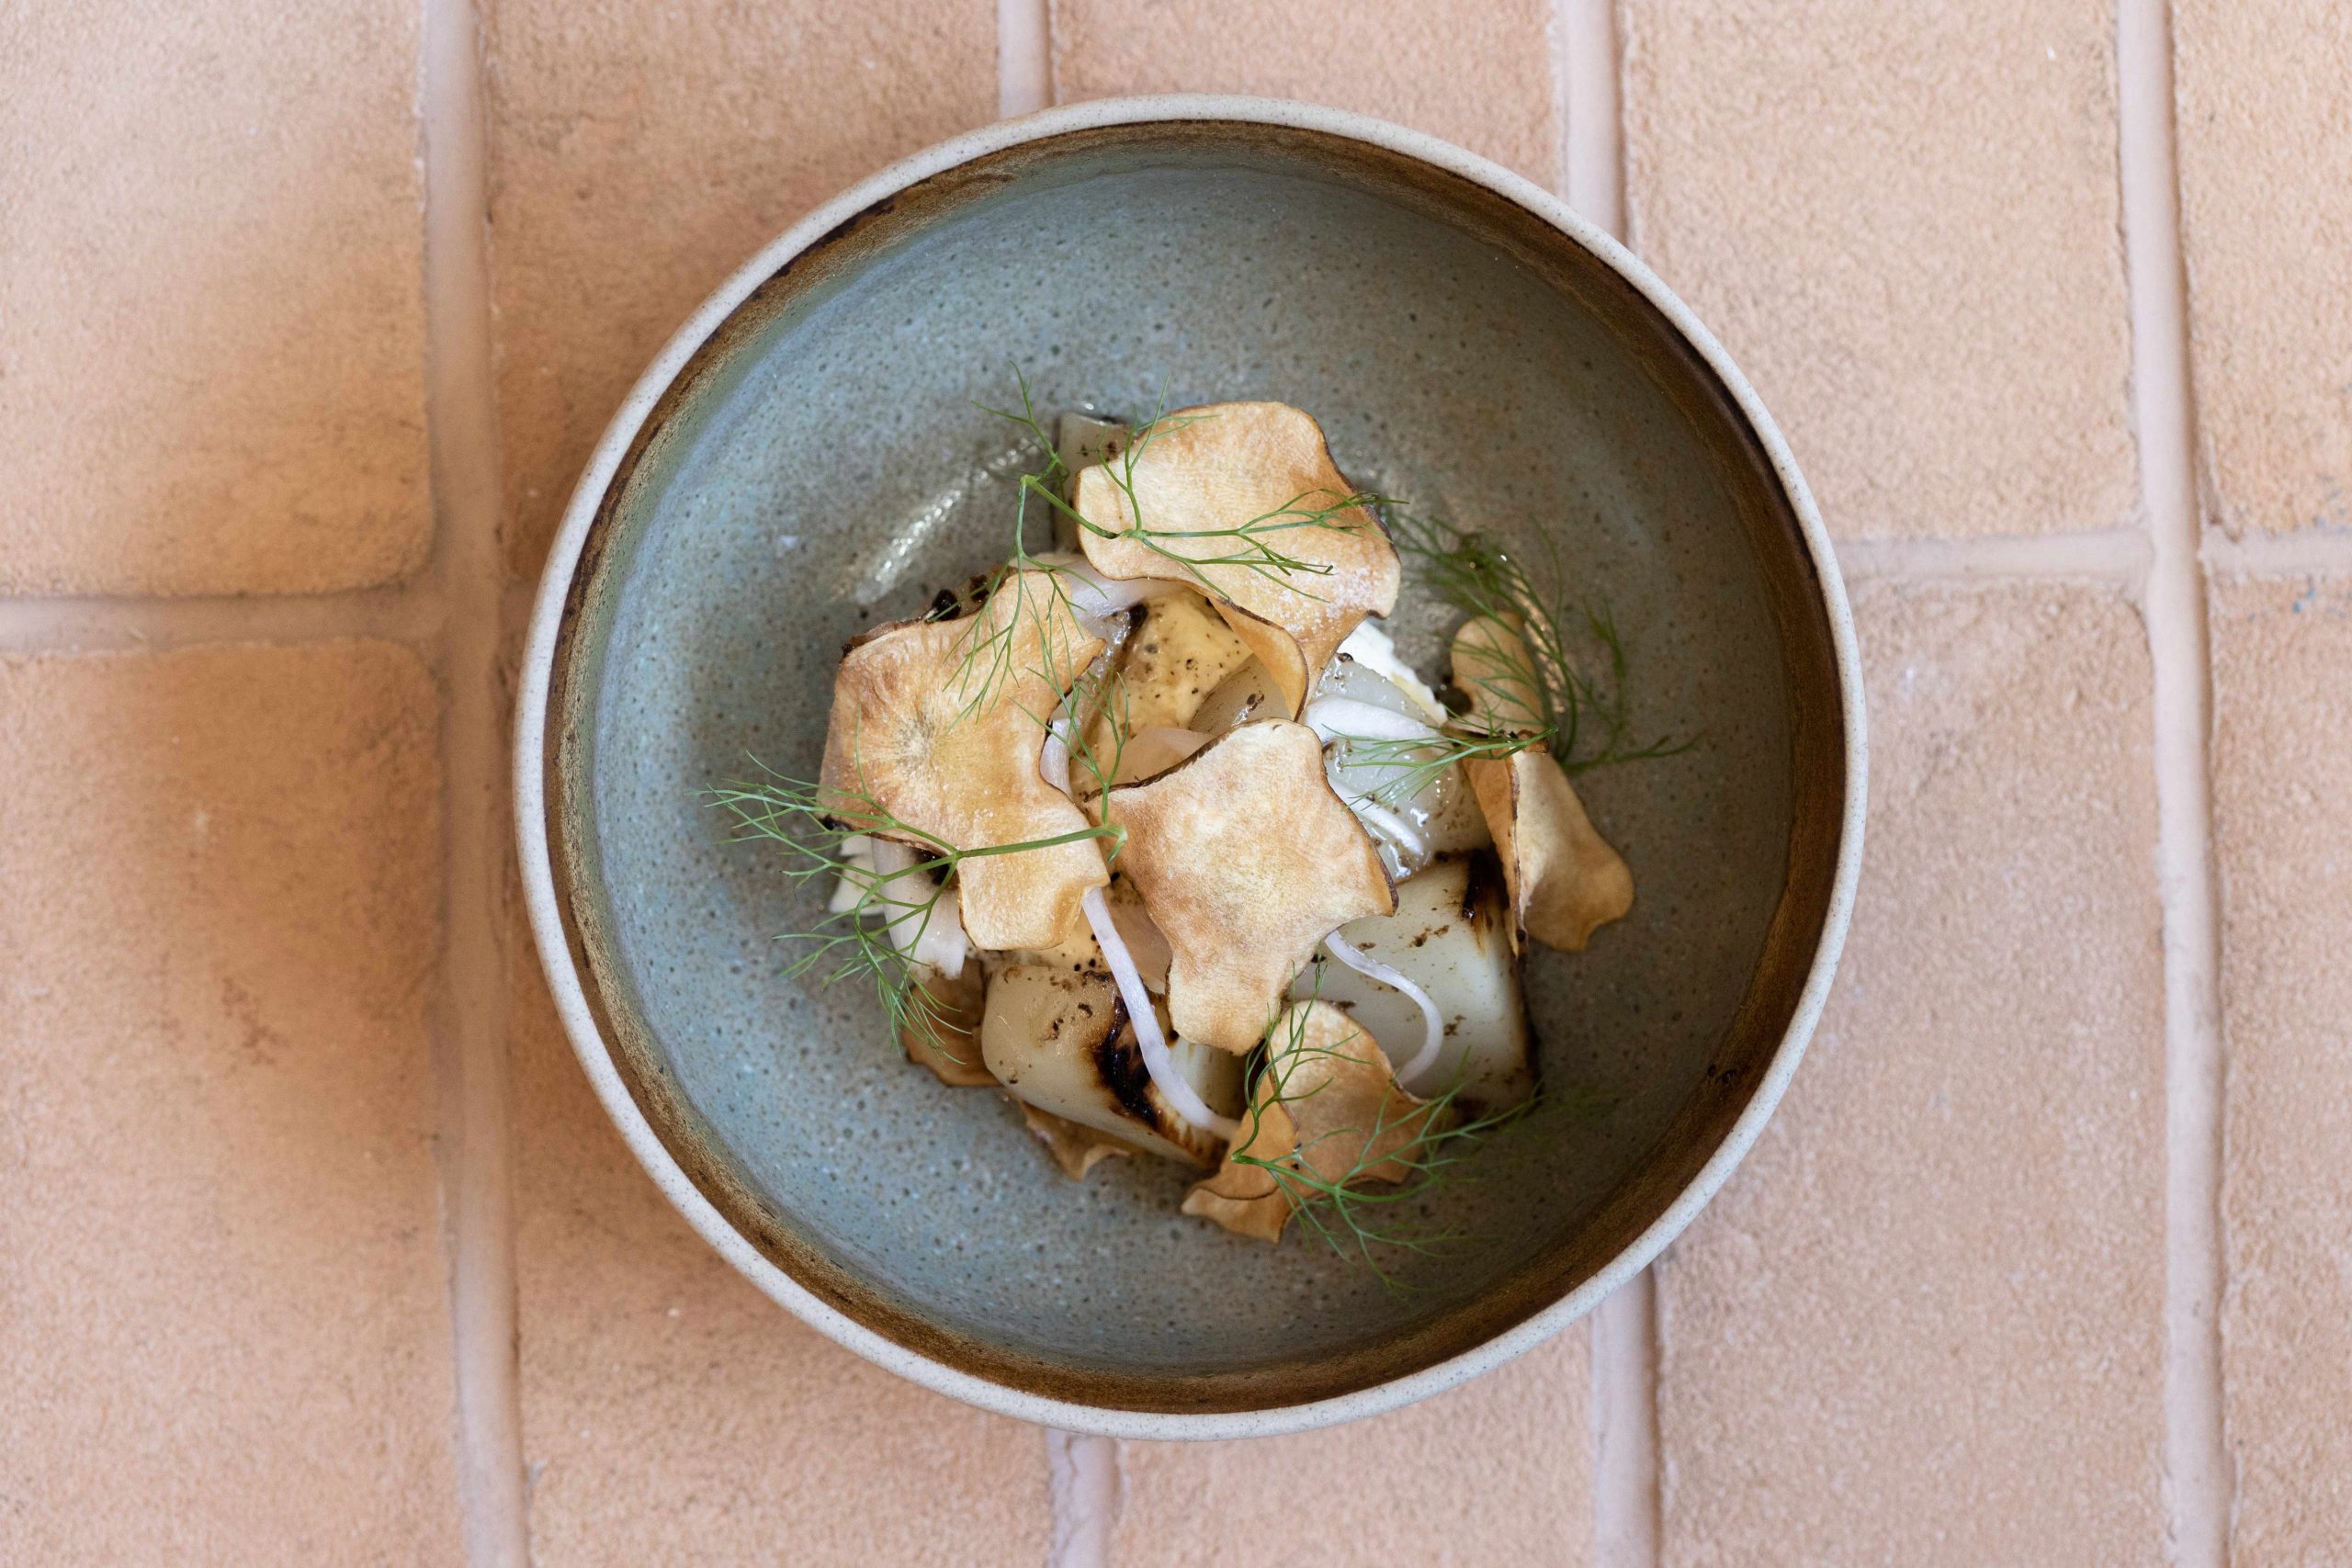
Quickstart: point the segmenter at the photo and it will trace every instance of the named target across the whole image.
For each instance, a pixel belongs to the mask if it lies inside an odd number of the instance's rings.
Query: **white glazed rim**
[[[543,570],[523,656],[514,733],[515,819],[526,906],[560,1021],[594,1091],[639,1162],[692,1227],[768,1296],[837,1344],[922,1385],[988,1410],[1077,1432],[1127,1438],[1204,1439],[1290,1433],[1378,1414],[1456,1386],[1530,1349],[1585,1314],[1663,1250],[1724,1183],[1762,1130],[1797,1067],[1823,1009],[1849,926],[1860,868],[1865,817],[1867,744],[1860,667],[1850,610],[1831,543],[1787,444],[1747,381],[1707,329],[1639,259],[1542,188],[1481,157],[1424,133],[1335,108],[1251,96],[1175,95],[1086,102],[1003,122],[949,140],[886,168],[803,217],[739,269],[685,321],[631,388],[582,472]],[[1480,185],[1538,216],[1599,257],[1659,310],[1715,373],[1765,450],[1797,517],[1830,623],[1846,739],[1845,801],[1838,859],[1815,954],[1792,1020],[1754,1095],[1719,1146],[1666,1211],[1589,1280],[1510,1329],[1444,1361],[1344,1395],[1301,1404],[1220,1413],[1148,1412],[1092,1405],[1034,1394],[951,1368],[871,1330],[819,1299],[753,1247],[696,1189],[662,1144],[623,1083],[593,1017],[563,931],[548,849],[544,779],[547,710],[560,625],[582,549],[608,484],[650,412],[696,350],[754,289],[810,244],[878,201],[950,168],[1024,142],[1108,126],[1188,121],[1241,122],[1299,129],[1341,137],[1408,156]]]

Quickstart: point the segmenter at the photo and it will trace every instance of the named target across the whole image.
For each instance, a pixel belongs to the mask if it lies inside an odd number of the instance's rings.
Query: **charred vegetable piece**
[[[1014,964],[1000,969],[990,980],[981,1033],[981,1055],[991,1074],[1021,1101],[1153,1153],[1198,1167],[1213,1163],[1223,1141],[1183,1119],[1151,1082],[1118,987],[1106,973]],[[1178,1069],[1204,1100],[1229,1114],[1240,1102],[1240,1063],[1224,1054],[1179,1043],[1170,1048]]]
[[[1091,823],[1069,796],[1038,775],[1043,721],[1102,648],[1101,640],[1084,632],[1049,573],[1025,570],[1008,575],[976,615],[962,620],[903,623],[879,628],[851,646],[838,673],[820,782],[841,805],[836,814],[865,832],[926,845],[869,815],[860,802],[876,806],[908,827],[965,852],[1056,839],[1064,842],[962,860],[958,871],[961,920],[975,945],[989,949],[1050,947],[1076,921],[1083,892],[1109,879]]]
[[[1293,1004],[1269,1033],[1266,1060],[1252,1089],[1242,1133],[1216,1176],[1193,1187],[1183,1202],[1183,1213],[1215,1220],[1231,1231],[1270,1241],[1278,1240],[1292,1213],[1329,1190],[1365,1182],[1400,1182],[1415,1174],[1410,1153],[1425,1142],[1448,1111],[1418,1100],[1396,1085],[1386,1055],[1372,1034],[1335,1006],[1315,999]]]
[[[1251,653],[1199,593],[1184,590],[1145,603],[1138,621],[1128,639],[1119,671],[1127,705],[1126,722],[1136,730],[1156,727],[1190,728],[1195,714],[1218,685],[1250,659]]]
[[[1240,1054],[1254,1047],[1279,1010],[1287,987],[1326,936],[1348,920],[1394,910],[1394,895],[1372,840],[1326,782],[1320,741],[1304,726],[1279,720],[1244,724],[1155,780],[1109,792],[1109,818],[1128,833],[1121,863],[1171,950],[1168,996],[1175,1029],[1183,1037]]]
[[[1126,449],[1107,462],[1080,470],[1073,483],[1073,506],[1085,521],[1080,543],[1091,562],[1110,577],[1185,581],[1211,594],[1233,630],[1267,665],[1282,686],[1289,717],[1301,711],[1315,678],[1364,615],[1393,610],[1399,581],[1398,558],[1365,502],[1333,464],[1319,424],[1297,408],[1273,402],[1233,402],[1181,410],[1135,432]]]
[[[1342,1010],[1387,1046],[1406,1089],[1428,1098],[1453,1090],[1454,1104],[1478,1117],[1518,1106],[1535,1088],[1531,1032],[1512,945],[1508,898],[1498,866],[1490,853],[1444,857],[1397,886],[1396,913],[1351,922],[1338,934],[1363,956],[1392,968],[1428,995],[1435,1010],[1441,1039],[1430,1063],[1406,1077],[1401,1068],[1418,1054],[1430,1021],[1418,1002],[1405,992],[1340,964],[1325,961],[1293,985],[1294,998],[1316,997]]]

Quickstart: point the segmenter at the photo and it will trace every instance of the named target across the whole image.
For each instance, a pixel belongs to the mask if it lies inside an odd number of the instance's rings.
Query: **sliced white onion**
[[[1388,635],[1370,619],[1360,623],[1340,645],[1337,654],[1351,659],[1392,683],[1434,722],[1443,722],[1447,712],[1418,673],[1399,658]]]
[[[1443,1021],[1439,1010],[1427,991],[1398,971],[1362,952],[1334,931],[1325,939],[1325,946],[1341,963],[1372,979],[1402,992],[1419,1007],[1425,1021],[1425,1039],[1419,1050],[1407,1062],[1393,1068],[1395,1079],[1406,1087],[1436,1062],[1443,1042]]]
[[[1176,1069],[1149,997],[1134,960],[1114,924],[1102,888],[1093,886],[1083,895],[1082,908],[1114,979],[1135,1031],[1148,1077],[1170,1108],[1184,1120],[1229,1142],[1239,1136],[1239,1122],[1213,1111]]]
[[[1429,845],[1425,835],[1400,814],[1368,795],[1346,796],[1345,803],[1361,822],[1376,835],[1393,844],[1405,858],[1417,862],[1425,861],[1429,853]]]
[[[960,977],[969,949],[969,941],[960,918],[960,898],[953,887],[940,891],[923,907],[910,908],[893,917],[888,901],[869,906],[869,912],[878,912],[886,919],[885,934],[893,946],[915,962],[930,965],[949,980]],[[871,839],[869,853],[876,871],[875,887],[878,898],[888,899],[888,886],[903,876],[912,876],[926,888],[932,886],[928,877],[913,870],[926,857],[922,852],[892,840]]]
[[[1048,725],[1039,761],[1039,773],[1044,781],[1065,793],[1069,791],[1070,755],[1069,738],[1074,723],[1065,709]]]
[[[1336,739],[1408,740],[1432,739],[1436,733],[1432,727],[1403,714],[1353,698],[1320,695],[1308,704],[1301,719],[1327,744]]]
[[[858,908],[865,900],[875,867],[872,853],[873,840],[865,834],[844,835],[837,848],[845,868],[837,877],[828,901],[828,912],[831,914],[846,913]]]

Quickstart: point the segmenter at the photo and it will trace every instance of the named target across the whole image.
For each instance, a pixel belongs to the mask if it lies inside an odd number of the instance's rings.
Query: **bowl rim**
[[[1077,1432],[1117,1438],[1207,1439],[1297,1432],[1381,1413],[1453,1388],[1525,1352],[1579,1318],[1655,1258],[1723,1185],[1761,1133],[1798,1066],[1827,998],[1851,916],[1862,851],[1868,775],[1865,702],[1852,615],[1831,540],[1785,439],[1739,368],[1686,305],[1640,259],[1541,186],[1441,138],[1346,110],[1292,101],[1229,95],[1167,95],[1097,100],[1053,108],[966,132],[894,163],[808,212],[750,258],[688,317],[630,388],[581,472],[540,575],[518,673],[513,746],[514,819],[526,911],[560,1021],[593,1089],[633,1155],[689,1225],[765,1295],[835,1343],[924,1387],[995,1413]],[[1445,1360],[1340,1395],[1303,1404],[1212,1413],[1140,1411],[1073,1402],[1023,1391],[949,1366],[874,1331],[820,1300],[752,1247],[695,1187],[659,1139],[628,1089],[595,1023],[564,932],[549,846],[544,773],[548,705],[568,594],[604,495],[642,424],[693,355],[750,295],[790,260],[863,211],[939,173],[1023,143],[1104,127],[1181,122],[1233,122],[1311,130],[1371,145],[1470,180],[1526,209],[1596,256],[1653,304],[1716,376],[1763,449],[1796,517],[1831,633],[1846,746],[1840,846],[1818,941],[1795,1010],[1749,1101],[1693,1178],[1649,1225],[1589,1279],[1522,1322]]]

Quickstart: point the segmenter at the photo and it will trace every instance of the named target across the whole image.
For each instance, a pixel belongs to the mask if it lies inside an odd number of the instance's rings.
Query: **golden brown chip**
[[[1263,1035],[1293,976],[1306,964],[1324,937],[1350,919],[1394,911],[1394,895],[1371,839],[1326,782],[1320,740],[1305,726],[1278,720],[1243,724],[1157,779],[1110,792],[1110,821],[1127,829],[1120,868],[1133,882],[1171,950],[1168,994],[1175,1030],[1183,1037],[1237,1053],[1250,1051]]]
[[[957,621],[902,623],[876,629],[850,648],[838,672],[820,781],[846,820],[882,836],[920,841],[876,826],[861,804],[867,799],[904,823],[965,851],[1054,838],[1085,830],[1091,823],[1069,796],[1037,772],[1045,727],[1068,688],[1102,649],[1101,640],[1084,632],[1049,573],[1025,570],[1007,577],[976,615]],[[1080,840],[1057,846],[962,860],[957,870],[963,923],[976,946],[990,949],[1050,947],[1077,919],[1084,892],[1109,880],[1097,841]]]
[[[1520,947],[1521,931],[1564,951],[1582,951],[1596,927],[1623,916],[1631,908],[1634,891],[1629,867],[1593,827],[1562,767],[1539,745],[1503,758],[1474,759],[1464,763],[1501,861],[1513,912],[1513,949]]]
[[[1544,729],[1546,702],[1534,656],[1519,626],[1500,617],[1478,616],[1467,621],[1454,635],[1451,652],[1453,683],[1470,700],[1472,722],[1478,728],[1491,733],[1522,735]]]
[[[1283,716],[1295,717],[1301,714],[1329,658],[1315,662],[1296,634],[1273,621],[1235,604],[1220,603],[1216,608],[1229,629],[1255,657],[1280,694]]]
[[[1236,1160],[1230,1150],[1217,1173],[1190,1187],[1180,1207],[1184,1214],[1210,1219],[1233,1233],[1272,1243],[1278,1241],[1294,1210],[1291,1201],[1272,1170],[1248,1160]],[[1245,1127],[1250,1134],[1239,1151],[1255,1158],[1275,1158],[1296,1148],[1297,1138],[1291,1118],[1279,1103],[1267,1103],[1246,1112]]]
[[[1414,1174],[1413,1149],[1430,1136],[1442,1111],[1396,1086],[1388,1058],[1374,1039],[1340,1010],[1318,999],[1295,1003],[1277,1021],[1267,1041],[1268,1059],[1243,1119],[1244,1137],[1227,1155],[1217,1174],[1189,1190],[1182,1212],[1214,1220],[1240,1234],[1275,1241],[1292,1212],[1325,1188],[1407,1180]]]
[[[1016,1100],[1029,1131],[1036,1137],[1060,1169],[1072,1179],[1082,1180],[1094,1166],[1105,1157],[1131,1156],[1140,1151],[1102,1132]]]
[[[912,998],[899,1029],[899,1039],[910,1062],[926,1068],[949,1087],[993,1087],[996,1081],[982,1061],[979,1032],[984,1010],[985,980],[980,964],[967,962],[956,978],[949,979],[927,964],[915,966],[914,981],[922,995]]]
[[[1209,590],[1218,601],[1234,630],[1283,679],[1294,717],[1337,647],[1367,614],[1392,611],[1399,584],[1399,559],[1369,510],[1342,504],[1358,493],[1336,467],[1317,421],[1301,410],[1275,402],[1231,402],[1179,411],[1148,427],[1126,455],[1079,472],[1074,486],[1074,507],[1091,526],[1081,530],[1081,547],[1095,568],[1110,577],[1171,579]],[[1278,660],[1261,644],[1277,639],[1291,646]]]

